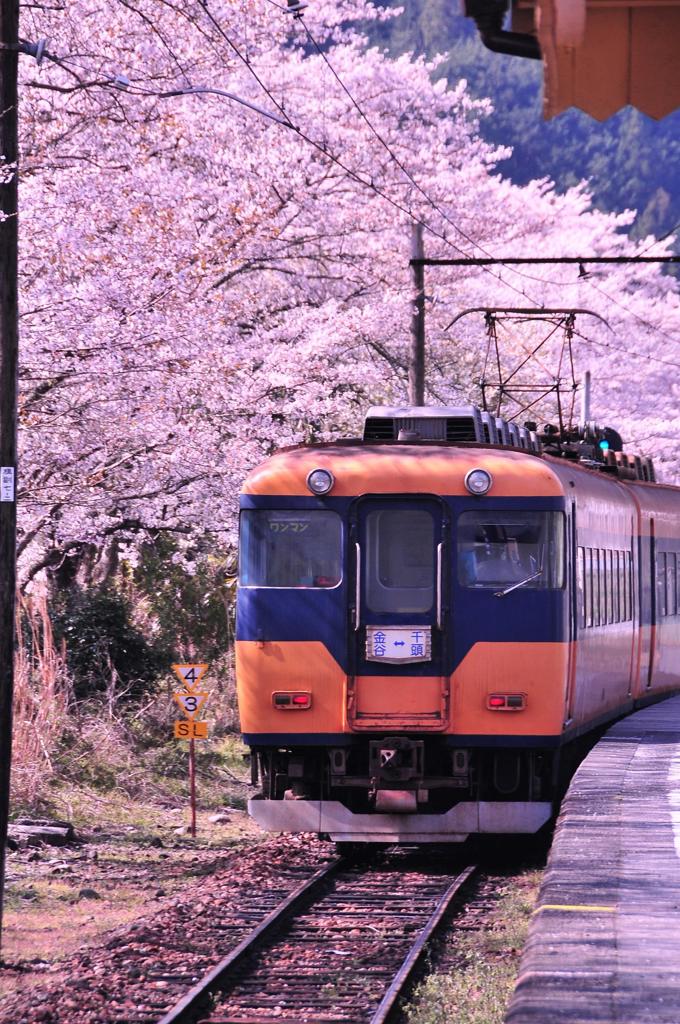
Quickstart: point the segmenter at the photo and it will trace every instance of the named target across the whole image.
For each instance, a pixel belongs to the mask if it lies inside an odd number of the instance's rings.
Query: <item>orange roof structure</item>
[[[534,6],[534,22],[544,62],[544,111],[547,119],[574,105],[599,120],[606,119],[624,106],[631,105],[652,118],[662,118],[680,106],[680,0],[533,0],[526,0],[527,6]]]
[[[680,107],[680,0],[464,0],[466,14],[476,21],[483,43],[492,51],[544,60],[544,114],[548,119],[571,107],[577,107],[598,120],[604,120],[629,104],[654,119],[660,119]],[[505,16],[509,7],[512,12],[511,31],[505,27]]]

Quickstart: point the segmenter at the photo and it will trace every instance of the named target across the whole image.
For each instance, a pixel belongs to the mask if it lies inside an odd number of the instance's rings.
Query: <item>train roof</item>
[[[516,496],[561,497],[565,487],[546,459],[533,453],[500,446],[426,441],[412,443],[398,442],[373,444],[358,440],[295,447],[278,452],[251,472],[245,480],[242,493],[252,495],[310,496],[306,478],[313,469],[329,469],[335,480],[332,491],[334,497],[352,497],[368,493],[427,493],[468,495],[464,478],[471,469],[484,468],[493,475],[493,497]]]
[[[635,493],[642,510],[664,504],[663,491],[674,508],[680,494],[680,487],[674,485],[623,479],[597,468],[567,459],[499,445],[431,440],[370,442],[356,438],[314,444],[298,445],[282,449],[257,467],[247,476],[242,489],[243,494],[310,496],[306,481],[308,473],[317,468],[328,468],[335,478],[332,496],[355,496],[367,493],[414,493],[467,494],[464,484],[465,475],[471,468],[486,468],[494,477],[493,496],[563,496],[570,485],[570,479],[577,473],[582,481],[590,479],[600,491],[601,486],[618,485]]]

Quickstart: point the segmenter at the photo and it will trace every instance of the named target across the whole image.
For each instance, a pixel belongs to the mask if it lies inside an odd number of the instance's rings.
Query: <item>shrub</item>
[[[107,588],[88,590],[76,588],[62,596],[54,616],[55,635],[65,644],[68,669],[73,682],[74,694],[78,701],[98,695],[105,695],[111,709],[121,701],[134,701],[148,693],[159,674],[166,667],[168,656],[166,652],[150,644],[139,630],[131,623],[129,609],[124,599],[116,592]]]
[[[235,553],[229,549],[220,549],[209,535],[192,547],[179,548],[177,540],[160,534],[142,546],[138,563],[130,567],[125,580],[121,582],[135,609],[135,621],[143,624],[158,645],[173,652],[175,660],[215,662],[231,647],[233,639],[233,612],[235,585]]]

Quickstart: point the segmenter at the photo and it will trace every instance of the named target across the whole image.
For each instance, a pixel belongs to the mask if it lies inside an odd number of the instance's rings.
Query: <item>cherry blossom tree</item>
[[[74,0],[62,6],[26,8],[21,26],[24,39],[50,39],[43,63],[22,57],[21,268],[21,572],[25,584],[42,572],[126,545],[130,551],[154,531],[170,531],[189,543],[206,533],[228,540],[233,529],[236,491],[244,474],[276,446],[358,432],[367,404],[405,401],[411,296],[408,265],[411,221],[423,222],[428,256],[666,253],[668,242],[630,243],[625,232],[632,214],[606,215],[592,209],[585,185],[559,197],[547,180],[520,189],[499,177],[494,166],[501,155],[479,137],[478,119],[490,115],[490,105],[471,100],[462,81],[453,91],[433,79],[436,64],[366,48],[361,22],[386,15],[363,0],[312,0],[301,23],[273,0],[163,0]],[[451,321],[465,306],[585,305],[608,320],[610,327],[596,321],[575,338],[576,367],[594,370],[598,414],[652,453],[678,433],[672,367],[680,363],[678,294],[675,281],[652,265],[635,265],[578,276],[574,267],[427,270],[428,400],[440,403],[475,401],[485,343],[481,321]],[[508,338],[509,354],[519,354],[531,338]],[[668,444],[667,472],[675,472],[674,449]]]

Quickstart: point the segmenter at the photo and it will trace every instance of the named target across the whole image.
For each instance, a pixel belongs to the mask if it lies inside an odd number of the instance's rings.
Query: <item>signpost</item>
[[[209,667],[207,663],[178,663],[172,665],[172,669],[184,688],[182,691],[173,693],[173,697],[181,709],[186,718],[174,721],[174,738],[189,741],[189,772],[191,815],[191,834],[194,838],[196,834],[196,782],[195,759],[195,739],[207,739],[208,733],[207,721],[197,721],[195,717],[203,707],[209,696],[207,691],[198,691],[197,688]]]

